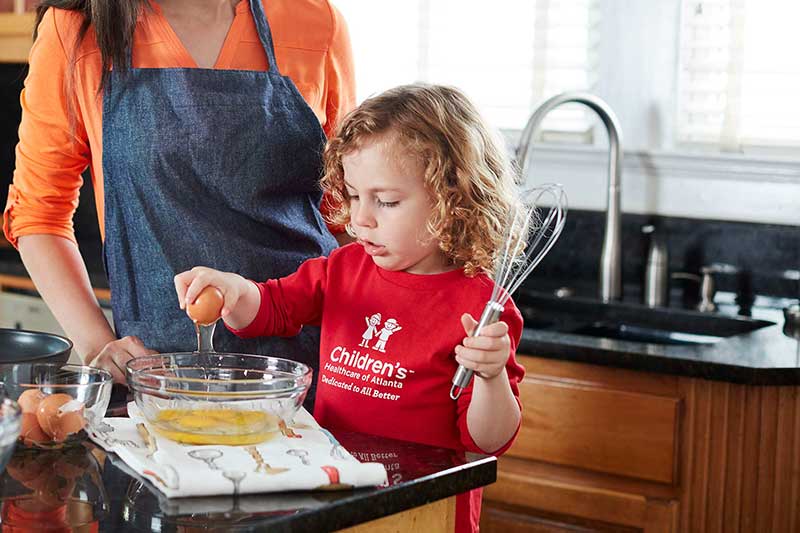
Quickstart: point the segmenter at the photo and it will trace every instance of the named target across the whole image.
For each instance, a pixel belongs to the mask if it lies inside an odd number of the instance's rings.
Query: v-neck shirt
[[[102,161],[102,96],[97,94],[102,72],[101,58],[92,26],[76,51],[75,45],[82,19],[80,12],[51,8],[44,15],[29,57],[29,70],[20,99],[23,111],[16,154],[16,167],[4,214],[4,234],[14,246],[20,236],[31,234],[53,234],[75,241],[72,217],[77,206],[83,171],[90,166],[100,229],[104,237],[104,195]],[[319,120],[326,134],[330,135],[337,122],[355,105],[355,86],[349,36],[342,15],[326,0],[262,0],[271,27],[279,70],[293,81]],[[152,0],[143,9],[135,28],[132,54],[133,68],[196,68],[196,64],[167,21],[159,5]],[[214,68],[265,71],[269,66],[250,9],[249,0],[241,0],[235,7],[234,18]],[[75,57],[74,78],[70,78],[70,60]],[[71,124],[70,107],[75,115]]]

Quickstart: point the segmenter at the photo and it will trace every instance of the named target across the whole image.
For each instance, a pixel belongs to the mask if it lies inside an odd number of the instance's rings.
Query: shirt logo
[[[371,348],[386,354],[386,344],[390,336],[398,332],[403,329],[394,318],[387,319],[380,330],[378,328],[382,318],[381,313],[376,313],[369,317],[365,317],[367,328],[364,332],[359,346],[370,348],[369,344],[377,335],[377,340]]]

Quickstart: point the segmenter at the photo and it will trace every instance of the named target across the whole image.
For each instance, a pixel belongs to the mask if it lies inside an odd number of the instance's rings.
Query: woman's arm
[[[117,381],[125,382],[124,373],[120,370],[129,357],[150,353],[136,338],[116,339],[92,292],[86,269],[75,241],[72,222],[82,181],[81,175],[90,161],[91,149],[78,100],[74,80],[67,49],[72,50],[80,15],[76,13],[48,9],[38,28],[38,36],[31,49],[28,73],[20,99],[23,111],[20,125],[13,185],[9,189],[9,197],[4,214],[4,234],[19,250],[24,263],[37,289],[67,335],[74,343],[76,352],[86,361],[109,370]]]
[[[73,341],[75,350],[83,359],[85,363],[105,368],[111,372],[116,381],[125,383],[125,376],[121,369],[129,358],[152,353],[138,339],[131,337],[117,340],[94,295],[85,265],[77,247],[72,241],[55,235],[27,235],[19,238],[18,247],[24,264],[39,293],[69,338]]]

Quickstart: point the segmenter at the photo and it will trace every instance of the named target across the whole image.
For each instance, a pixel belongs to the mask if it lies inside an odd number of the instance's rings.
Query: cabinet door
[[[485,533],[587,533],[591,532],[616,533],[626,533],[643,532],[641,529],[579,519],[547,513],[538,513],[529,509],[523,510],[517,510],[485,503],[481,517],[481,531]]]

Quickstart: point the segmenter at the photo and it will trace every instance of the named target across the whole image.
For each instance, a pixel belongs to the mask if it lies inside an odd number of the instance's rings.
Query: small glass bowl
[[[53,450],[19,449],[12,455],[2,478],[0,521],[6,531],[98,531],[98,522],[108,516],[109,503],[96,454],[100,455],[99,449],[81,446]]]
[[[81,365],[36,363],[32,364],[18,364],[4,368],[4,380],[3,385],[7,395],[18,403],[22,412],[19,439],[25,446],[46,449],[59,448],[85,440],[88,430],[102,421],[109,403],[112,387],[112,375],[106,370]]]
[[[127,379],[136,404],[149,424],[160,434],[172,440],[190,444],[242,445],[263,442],[276,435],[282,424],[288,424],[304,401],[312,380],[312,371],[307,365],[286,359],[264,356],[239,354],[194,352],[165,354],[135,358],[127,362]]]
[[[4,469],[15,448],[16,442],[20,432],[21,422],[21,410],[16,402],[8,398],[3,398],[0,404],[0,472]]]

